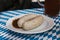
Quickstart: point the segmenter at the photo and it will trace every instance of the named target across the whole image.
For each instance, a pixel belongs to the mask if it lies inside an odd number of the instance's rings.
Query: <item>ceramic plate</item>
[[[9,19],[6,24],[6,28],[7,28],[15,32],[26,34],[32,34],[41,33],[49,30],[53,28],[54,24],[54,20],[51,18],[44,15],[38,14],[36,15],[40,15],[44,17],[44,20],[42,24],[38,27],[32,30],[26,31],[25,31],[22,29],[14,28],[12,25],[12,21],[21,17],[25,15],[26,15],[28,14],[24,14],[17,16]]]

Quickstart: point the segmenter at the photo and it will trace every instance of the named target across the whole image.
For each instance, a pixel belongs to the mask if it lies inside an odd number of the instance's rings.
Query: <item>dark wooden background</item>
[[[36,8],[40,8],[41,7],[37,2],[33,2],[30,0],[0,0],[0,11],[5,11],[10,10],[14,10],[21,9],[19,10],[25,9]],[[42,3],[44,3],[43,1]]]

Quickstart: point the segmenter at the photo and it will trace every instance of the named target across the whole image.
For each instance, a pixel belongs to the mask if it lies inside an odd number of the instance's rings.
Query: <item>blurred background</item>
[[[37,0],[0,0],[0,12],[3,11],[11,10],[15,10],[20,9],[21,10],[26,9],[37,8],[41,8],[41,7],[37,2]],[[40,2],[44,4],[44,1]]]

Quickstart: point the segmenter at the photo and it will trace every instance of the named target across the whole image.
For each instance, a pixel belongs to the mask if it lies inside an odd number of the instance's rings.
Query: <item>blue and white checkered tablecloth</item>
[[[8,11],[4,12],[0,12],[0,40],[60,40],[60,13],[58,17],[54,18],[53,18],[55,23],[54,27],[50,30],[42,33],[34,34],[29,34],[31,35],[25,34],[17,33],[5,28],[6,23],[8,19],[13,17],[16,16],[23,14],[31,13],[35,13],[42,14],[44,13],[44,8],[35,8],[37,9],[32,9],[20,10]]]

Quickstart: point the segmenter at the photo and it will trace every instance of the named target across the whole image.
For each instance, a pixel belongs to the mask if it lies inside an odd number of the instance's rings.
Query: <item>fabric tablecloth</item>
[[[29,34],[31,35],[27,34],[23,34],[12,31],[6,28],[5,27],[6,23],[8,19],[13,17],[16,16],[23,14],[33,13],[38,14],[44,14],[44,8],[37,8],[33,9],[29,9],[21,10],[16,10],[10,11],[0,12],[0,40],[60,40],[60,13],[58,17],[54,18],[53,18],[55,23],[54,27],[50,30],[42,33],[34,34]]]

